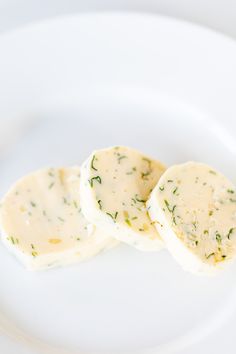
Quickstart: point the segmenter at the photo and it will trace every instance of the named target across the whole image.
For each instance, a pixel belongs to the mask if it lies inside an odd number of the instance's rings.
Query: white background
[[[16,27],[22,24],[47,17],[81,11],[126,10],[130,11],[149,12],[163,14],[187,20],[196,22],[220,31],[232,36],[236,37],[236,0],[0,0],[0,31]]]
[[[236,0],[0,0],[0,32],[15,28],[24,24],[52,16],[87,11],[121,10],[157,13],[171,16],[201,24],[222,32],[236,38]],[[236,339],[234,339],[234,334],[236,327],[236,320],[232,322],[217,332],[214,333],[206,340],[196,345],[194,349],[188,349],[184,354],[211,354],[213,349],[214,354],[223,353],[231,354],[236,353]]]

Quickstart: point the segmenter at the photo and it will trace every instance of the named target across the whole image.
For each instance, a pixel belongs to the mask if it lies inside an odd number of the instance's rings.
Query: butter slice
[[[146,201],[165,169],[164,165],[159,162],[148,157],[135,150],[121,146],[118,146],[110,148],[94,151],[81,167],[81,204],[82,210],[85,216],[89,221],[110,234],[118,240],[133,246],[142,251],[157,251],[163,247],[163,243],[158,233],[152,223],[146,209]]]
[[[204,164],[195,162],[189,162],[184,164],[173,166],[166,171],[162,176],[153,191],[147,204],[149,209],[150,216],[171,254],[184,269],[193,273],[208,274],[216,273],[220,269],[222,269],[234,259],[236,254],[236,190],[234,185],[224,176],[212,168]]]
[[[112,247],[117,243],[104,231],[99,231],[96,227],[86,220],[81,211],[80,202],[79,186],[80,182],[80,167],[70,167],[68,168],[55,168],[43,169],[35,172],[24,177],[14,185],[2,200],[0,211],[0,221],[2,240],[7,247],[28,269],[35,270],[65,265],[81,261],[90,258],[103,250]]]

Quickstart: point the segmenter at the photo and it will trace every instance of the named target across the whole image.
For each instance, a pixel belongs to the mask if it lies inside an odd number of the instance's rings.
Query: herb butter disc
[[[150,219],[146,209],[146,201],[165,169],[161,163],[150,158],[133,149],[126,147],[119,146],[106,149],[98,150],[93,152],[81,167],[81,183],[80,187],[81,195],[81,206],[84,214],[88,220],[117,239],[144,251],[156,251],[163,247],[163,243],[158,234]]]
[[[104,249],[111,247],[115,244],[114,240],[104,232],[100,232],[96,227],[87,221],[81,213],[79,189],[80,175],[80,171],[79,167],[72,167],[70,168],[52,168],[40,170],[24,177],[16,183],[6,195],[2,201],[0,211],[0,223],[3,243],[17,256],[28,269],[34,270],[65,265],[86,259],[95,255]]]
[[[236,190],[233,184],[225,177],[221,174],[205,164],[193,162],[189,162],[184,164],[174,166],[170,168],[164,173],[153,191],[147,204],[149,208],[149,214],[151,218],[169,250],[173,256],[185,270],[197,273],[202,273],[211,274],[222,268],[232,261],[236,254]]]

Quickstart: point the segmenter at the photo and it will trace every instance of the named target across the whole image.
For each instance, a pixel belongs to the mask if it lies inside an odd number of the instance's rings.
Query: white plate
[[[80,164],[92,149],[117,144],[124,144],[140,149],[169,164],[191,160],[199,160],[210,164],[222,171],[236,182],[235,158],[236,152],[235,138],[236,46],[232,40],[208,30],[167,18],[126,14],[98,14],[60,18],[29,26],[1,36],[0,41],[0,140],[1,144],[0,167],[0,190],[1,196],[16,178],[34,169],[47,165]],[[46,272],[28,273],[1,245],[0,250],[0,269],[1,287],[0,296],[1,354],[92,353],[167,353],[180,352],[188,346],[191,351],[198,341],[202,340],[212,332],[223,327],[235,312],[235,266],[216,278],[198,277],[184,272],[165,250],[158,253],[143,253],[123,245],[82,264]],[[216,341],[210,348],[216,352]]]

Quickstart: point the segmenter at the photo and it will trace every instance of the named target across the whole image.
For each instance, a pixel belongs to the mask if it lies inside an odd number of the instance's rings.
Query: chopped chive
[[[65,222],[65,220],[63,218],[59,217],[58,216],[58,220],[62,221],[60,222]]]
[[[35,251],[34,251],[31,253],[33,257],[35,257],[39,254]]]
[[[55,182],[53,182],[47,187],[50,189],[54,186]]]
[[[211,209],[209,212],[209,216],[212,216],[213,215],[213,211]]]
[[[32,207],[36,207],[36,204],[35,203],[31,201],[30,203]]]
[[[164,186],[160,186],[159,189],[160,191],[164,191]]]
[[[169,183],[173,182],[174,181],[170,179],[166,181],[168,182]]]
[[[100,211],[102,208],[102,202],[103,201],[99,200],[97,202],[99,205]]]
[[[204,233],[205,234],[209,234],[209,231],[208,230],[204,230],[203,234]]]
[[[216,172],[212,170],[209,170],[209,174],[210,173],[214,175],[216,175]]]

